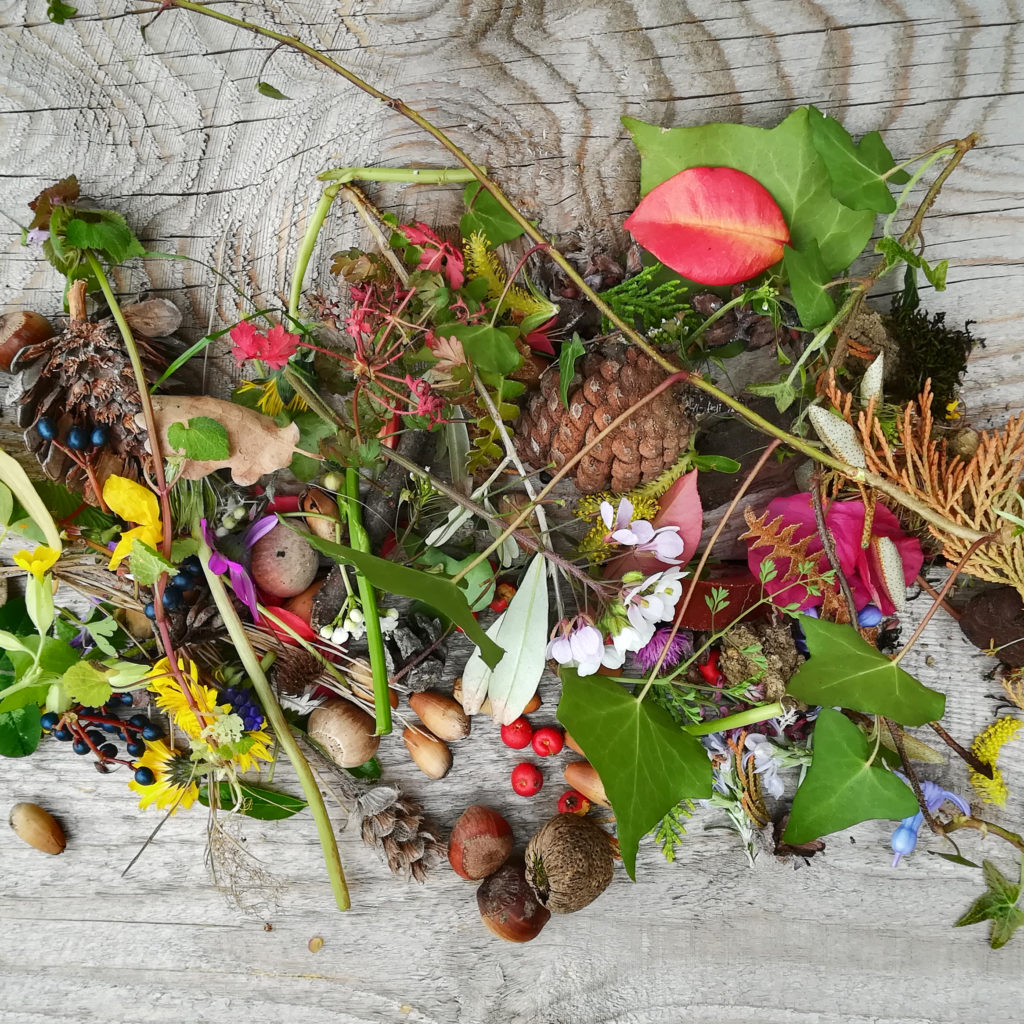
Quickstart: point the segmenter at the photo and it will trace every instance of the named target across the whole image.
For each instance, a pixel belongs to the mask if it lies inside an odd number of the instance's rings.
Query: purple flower
[[[49,230],[40,228],[32,228],[26,233],[25,240],[25,245],[40,246],[49,238],[50,234]]]
[[[651,552],[662,562],[673,564],[678,563],[684,547],[683,541],[679,536],[679,526],[669,526],[656,529],[647,520],[633,520],[634,505],[627,498],[622,498],[616,511],[608,501],[602,502],[600,508],[601,517],[609,533],[606,539],[625,546],[632,546],[637,552]]]
[[[254,584],[245,565],[229,558],[216,549],[214,538],[205,519],[201,519],[201,532],[204,540],[211,550],[209,561],[210,570],[218,576],[227,573],[232,588],[237,597],[247,606],[254,620],[258,619],[257,601]],[[272,530],[277,524],[277,516],[265,516],[253,523],[246,532],[243,538],[243,545],[246,550],[250,549],[256,542]]]
[[[915,848],[919,831],[924,819],[923,812],[919,810],[916,814],[903,819],[894,831],[891,840],[891,846],[894,851],[893,867],[897,866],[902,856],[910,854]],[[929,780],[922,780],[920,786],[929,814],[934,813],[944,802],[949,801],[966,815],[970,815],[970,806],[963,798],[942,788]],[[909,782],[901,772],[895,772],[905,782]]]
[[[664,627],[657,630],[647,644],[634,653],[638,667],[645,673],[651,671],[657,663],[664,649],[662,669],[670,669],[679,664],[683,657],[692,653],[692,636],[686,631],[678,630],[673,634],[671,627]]]

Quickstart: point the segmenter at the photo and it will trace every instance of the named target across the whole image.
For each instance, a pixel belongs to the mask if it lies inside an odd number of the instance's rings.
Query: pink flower
[[[417,222],[413,225],[401,225],[400,230],[412,244],[422,249],[418,269],[442,273],[450,286],[456,289],[460,289],[465,281],[463,254],[450,243],[442,240],[431,229],[421,222]]]
[[[441,421],[441,416],[444,406],[444,400],[439,396],[434,394],[429,383],[422,378],[415,379],[407,375],[406,383],[416,404],[414,414],[428,418],[432,424]]]
[[[264,334],[250,321],[242,321],[229,330],[229,334],[234,346],[232,353],[238,365],[249,359],[257,359],[263,361],[269,368],[277,370],[282,369],[297,349],[300,341],[299,335],[286,332],[282,325],[276,325]]]
[[[920,572],[923,562],[923,553],[918,540],[905,534],[895,516],[882,504],[876,504],[872,528],[872,542],[867,549],[860,547],[865,518],[865,509],[863,500],[832,502],[825,515],[825,522],[835,544],[839,563],[850,584],[858,610],[870,603],[879,608],[885,616],[893,614],[895,606],[886,587],[874,540],[885,536],[894,542],[902,560],[905,584],[909,585]],[[825,572],[829,568],[817,530],[809,492],[773,499],[768,506],[769,522],[781,514],[784,526],[797,524],[792,540],[798,542],[805,538],[812,538],[807,547],[809,561],[815,562],[815,572]],[[751,545],[748,550],[748,564],[753,575],[759,578],[761,563],[771,556],[775,562],[776,576],[765,583],[765,591],[779,604],[799,603],[801,610],[821,606],[824,596],[810,594],[804,586],[785,578],[790,566],[790,558],[774,558],[770,546]]]

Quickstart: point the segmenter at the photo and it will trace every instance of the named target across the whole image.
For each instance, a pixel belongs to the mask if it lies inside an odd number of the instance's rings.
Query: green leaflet
[[[480,647],[485,661],[492,668],[503,655],[502,649],[486,636],[474,617],[462,591],[448,579],[389,561],[315,536],[306,531],[296,530],[317,550],[337,561],[352,565],[375,587],[385,592],[417,599],[440,611],[464,631],[467,637]],[[295,529],[291,522],[284,521],[290,528]]]
[[[230,449],[227,430],[221,423],[210,417],[201,416],[189,419],[187,424],[179,422],[172,423],[167,430],[167,438],[170,446],[185,455],[188,459],[200,461],[218,461],[230,458]]]
[[[79,249],[91,249],[106,255],[111,264],[119,264],[130,258],[145,256],[145,249],[134,235],[122,216],[114,211],[98,210],[77,210],[74,218],[67,223],[64,236],[69,244]]]
[[[81,661],[66,669],[62,681],[71,700],[88,707],[101,707],[110,698],[112,690],[106,674],[95,665],[86,661]]]
[[[259,94],[276,100],[289,100],[290,98],[284,94],[278,89],[270,83],[259,80],[256,84],[256,89]]]
[[[22,757],[33,753],[38,746],[42,733],[40,707],[35,704],[0,713],[0,757]]]
[[[137,538],[133,540],[128,563],[135,581],[144,586],[153,586],[163,573],[169,573],[172,577],[177,571],[177,567],[166,559],[153,548]]]
[[[832,278],[823,261],[816,241],[811,240],[805,250],[801,251],[787,245],[784,251],[783,264],[801,323],[805,328],[812,329],[824,324],[835,315],[836,309],[834,300],[825,286]]]
[[[260,820],[279,820],[291,817],[304,809],[308,806],[306,801],[289,795],[246,783],[241,783],[240,788],[243,800],[239,809],[244,815]],[[225,782],[220,782],[218,794],[218,807],[225,810],[233,807],[235,798],[230,785]],[[209,806],[209,787],[205,785],[199,790],[199,801],[205,806]]]
[[[682,730],[666,710],[648,701],[640,701],[623,687],[599,675],[581,678],[571,669],[560,670],[563,687],[557,714],[558,720],[570,732],[600,776],[616,817],[619,843],[624,865],[630,877],[635,879],[636,856],[640,839],[655,827],[685,798],[708,798],[711,794],[712,773],[710,760],[700,741]]]
[[[823,261],[832,274],[847,268],[869,242],[876,216],[871,210],[852,210],[834,197],[828,168],[813,144],[807,107],[799,107],[774,129],[720,123],[688,128],[665,129],[627,117],[622,119],[641,155],[641,191],[643,195],[681,170],[701,166],[728,166],[751,175],[768,190],[783,211],[794,247],[804,252],[811,240],[818,243]]]
[[[513,340],[506,331],[483,324],[455,324],[444,328],[445,335],[455,337],[461,342],[465,353],[478,369],[504,374],[512,373],[523,361]]]
[[[484,560],[474,567],[457,585],[463,593],[472,611],[480,611],[487,607],[493,599],[496,586],[494,573],[488,561]],[[452,577],[477,557],[473,553],[460,560],[445,554],[435,547],[427,547],[416,559],[417,563],[435,568],[427,572],[440,574],[441,570]]]
[[[491,247],[495,248],[522,235],[524,231],[520,226],[489,192],[483,189],[479,182],[474,181],[467,184],[463,197],[467,212],[461,217],[460,228],[462,238],[467,239],[475,232],[483,233]]]
[[[990,860],[984,860],[982,866],[987,890],[956,923],[956,927],[990,921],[990,948],[999,949],[1008,942],[1018,927],[1024,924],[1024,912],[1017,906],[1024,882],[1024,857],[1020,868],[1020,881],[1014,885]]]
[[[792,696],[807,703],[843,707],[888,717],[905,726],[917,726],[941,719],[945,708],[945,696],[923,685],[862,639],[857,631],[846,625],[828,622],[801,614],[800,620],[811,656],[790,680],[787,690]]]
[[[822,708],[816,721],[813,737],[813,759],[807,774],[795,796],[791,813],[783,838],[788,843],[804,843],[869,819],[901,819],[915,814],[918,807],[913,791],[894,774],[869,762],[872,752],[866,735],[842,714],[829,708]]]
[[[575,364],[577,359],[585,353],[585,347],[575,331],[570,342],[562,344],[558,362],[559,368],[559,387],[561,400],[564,407],[568,409],[568,391],[575,372]]]

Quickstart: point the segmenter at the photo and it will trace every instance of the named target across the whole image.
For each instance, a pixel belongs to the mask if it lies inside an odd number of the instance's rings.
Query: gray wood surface
[[[667,866],[650,846],[642,849],[636,886],[621,875],[598,902],[574,917],[557,919],[529,946],[509,946],[487,935],[477,919],[472,886],[441,870],[422,888],[395,882],[354,834],[340,840],[356,906],[346,916],[334,912],[311,821],[244,825],[245,844],[276,881],[250,891],[243,911],[212,883],[204,865],[205,823],[202,811],[173,818],[126,878],[120,873],[159,818],[137,811],[119,776],[104,777],[52,742],[30,759],[0,763],[4,801],[38,800],[64,821],[71,841],[63,857],[48,859],[0,830],[0,1019],[6,1024],[220,1021],[629,1022],[804,1024],[972,1022],[1020,1019],[1024,941],[993,954],[981,928],[950,928],[980,889],[977,877],[923,851],[891,871],[887,826],[871,823],[830,838],[826,855],[804,867],[762,856],[752,870],[731,835],[701,830],[718,819],[700,815],[678,864]],[[487,165],[543,226],[589,247],[609,241],[636,198],[638,165],[618,118],[627,113],[669,125],[728,118],[772,126],[795,104],[813,101],[857,133],[881,127],[895,152],[904,157],[976,128],[984,139],[945,189],[928,227],[929,256],[950,258],[949,290],[924,300],[959,321],[970,316],[989,343],[972,358],[967,398],[972,414],[995,424],[1020,405],[1022,200],[1021,29],[1018,3],[662,0],[474,2],[276,1],[244,5],[251,16],[297,33],[427,114]],[[55,311],[57,278],[17,237],[27,202],[45,182],[75,171],[87,192],[123,210],[151,246],[218,266],[259,302],[281,297],[291,254],[316,194],[313,176],[329,165],[448,164],[445,155],[401,118],[292,54],[280,51],[261,75],[268,48],[247,35],[178,13],[161,16],[144,42],[121,0],[80,1],[85,18],[58,29],[44,20],[42,2],[0,3],[2,304]],[[530,803],[513,796],[504,778],[517,759],[480,720],[446,780],[431,784],[411,767],[395,737],[381,747],[388,769],[446,823],[473,799],[493,803],[509,815],[522,842],[552,809],[562,781],[551,767],[543,795]],[[994,713],[992,662],[965,643],[952,621],[940,613],[906,667],[949,694],[949,729],[966,740]],[[149,289],[185,302],[193,332],[236,319],[236,298],[199,263],[165,260],[121,275],[124,292]],[[442,189],[380,190],[384,206],[442,222],[458,197]],[[1012,747],[1004,759],[1013,793],[1005,821],[1020,820],[1024,757]],[[328,225],[324,253],[358,238],[352,215],[340,212]],[[970,837],[963,850],[1013,866],[1006,846]],[[256,95],[260,75],[292,98],[285,104]],[[953,765],[937,777],[965,792],[965,775]],[[321,262],[312,282],[329,284]]]

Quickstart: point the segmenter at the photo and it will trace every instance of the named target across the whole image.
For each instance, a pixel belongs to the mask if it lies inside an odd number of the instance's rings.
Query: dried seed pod
[[[373,674],[369,659],[362,657],[353,657],[346,664],[344,670],[352,683],[360,686],[364,689],[372,692],[373,682]]]
[[[484,805],[474,803],[466,809],[455,823],[449,840],[448,857],[453,869],[460,877],[470,880],[480,880],[492,874],[508,859],[514,847],[514,837],[510,825],[498,812]]]
[[[152,298],[122,307],[123,314],[134,334],[150,338],[162,338],[175,334],[182,322],[182,314],[179,308],[169,300],[161,298]]]
[[[612,879],[614,862],[610,835],[588,818],[559,813],[549,820],[530,841],[526,850],[526,878],[541,904],[554,913],[572,913],[588,905],[606,889]]]
[[[47,319],[40,314],[29,310],[9,312],[0,317],[0,369],[6,372],[10,371],[12,359],[22,348],[43,342],[53,337],[55,332]]]
[[[428,728],[441,739],[449,742],[465,738],[470,733],[471,722],[459,703],[453,698],[431,690],[427,690],[410,694],[409,699],[410,706]]]
[[[505,864],[482,882],[477,892],[478,907],[484,924],[495,935],[507,941],[516,942],[526,942],[536,937],[550,918],[550,912],[541,905],[527,882],[522,861],[517,860]]]
[[[314,580],[318,565],[318,555],[304,538],[284,526],[278,525],[256,542],[251,551],[251,574],[253,579],[262,590],[276,597],[294,597],[302,593]]]
[[[407,727],[403,732],[402,738],[413,760],[425,775],[433,779],[441,779],[447,775],[452,765],[452,754],[445,743],[426,729]]]
[[[30,845],[43,852],[54,855],[64,852],[66,845],[66,838],[59,824],[46,810],[35,804],[22,802],[15,805],[10,811],[9,823],[16,835]]]
[[[591,803],[606,807],[611,806],[606,794],[604,786],[597,772],[588,761],[570,762],[564,769],[563,773],[567,783],[586,797]]]
[[[376,754],[381,738],[374,734],[376,721],[368,714],[345,699],[330,699],[313,711],[309,718],[308,733],[310,738],[321,746],[332,761],[345,769],[363,764]]]
[[[300,508],[306,514],[305,523],[312,534],[322,539],[333,541],[337,540],[340,521],[340,512],[336,501],[324,491],[315,487],[308,487],[300,497]]]

